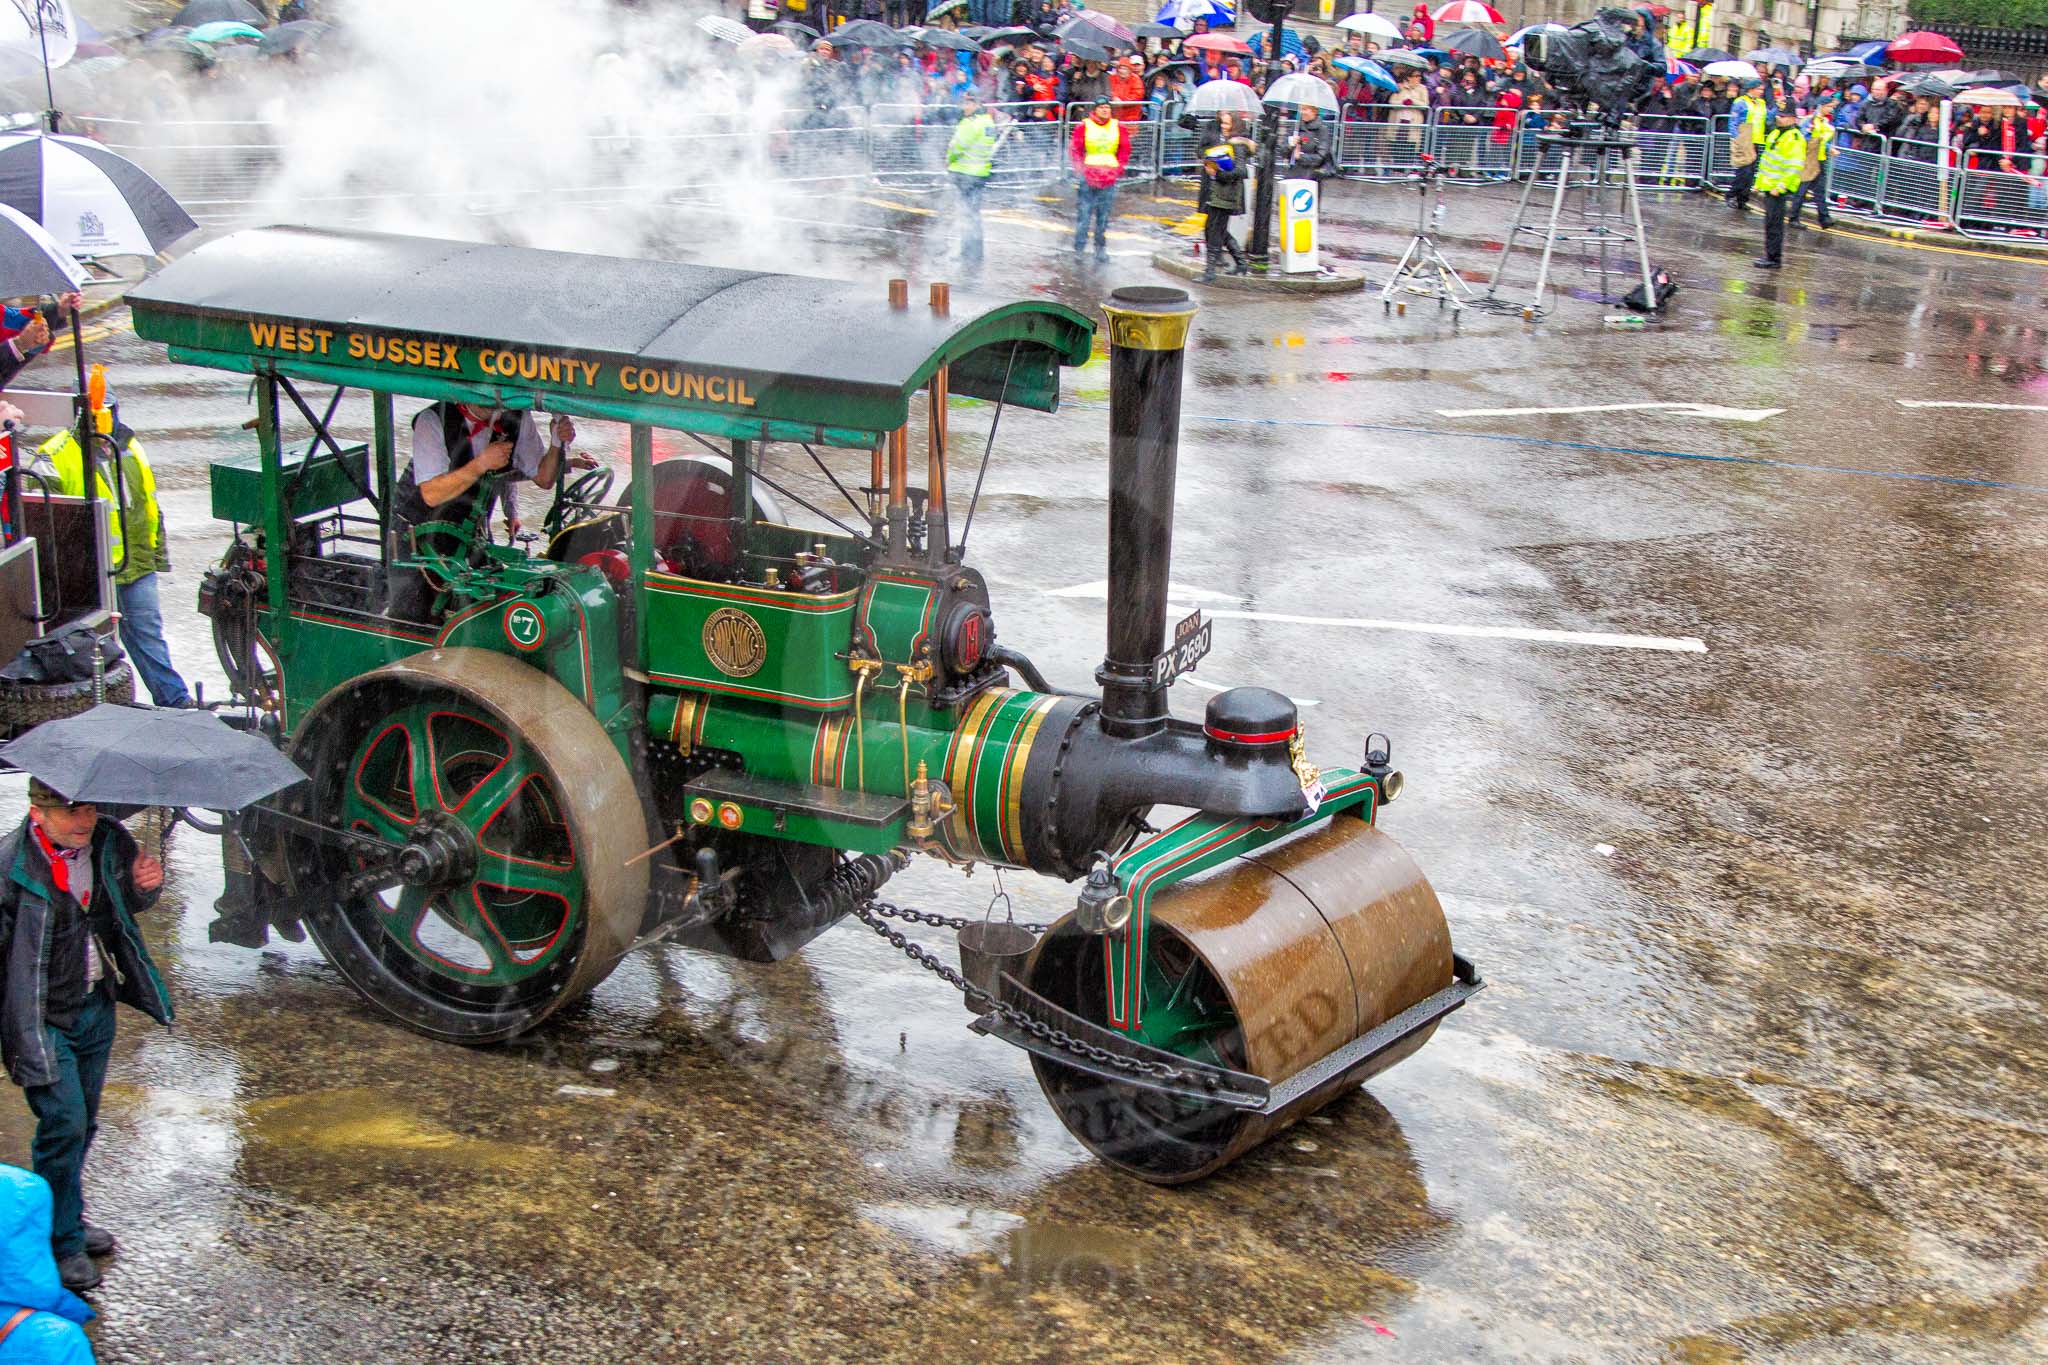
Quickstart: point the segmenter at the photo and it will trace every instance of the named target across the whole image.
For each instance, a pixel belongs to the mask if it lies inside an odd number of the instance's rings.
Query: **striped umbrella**
[[[33,133],[0,138],[0,201],[41,224],[61,246],[78,258],[155,255],[197,228],[197,224],[168,193],[141,168],[85,138]]]
[[[1212,28],[1233,26],[1235,22],[1234,12],[1219,0],[1166,0],[1154,17],[1155,22],[1191,29],[1196,20],[1206,20]]]
[[[1504,18],[1497,10],[1476,0],[1451,0],[1433,12],[1432,17],[1437,24],[1504,24]]]

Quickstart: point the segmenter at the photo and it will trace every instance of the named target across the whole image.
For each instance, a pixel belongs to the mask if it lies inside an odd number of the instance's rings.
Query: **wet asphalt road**
[[[1751,271],[1759,224],[1692,201],[1654,210],[1659,256],[1685,285],[1668,320],[1640,334],[1605,330],[1598,303],[1566,301],[1548,322],[1383,315],[1377,303],[1207,294],[1190,359],[1173,579],[1219,621],[1201,683],[1274,685],[1301,699],[1315,755],[1350,762],[1370,729],[1391,733],[1409,791],[1384,822],[1430,874],[1491,987],[1413,1059],[1198,1188],[1156,1191],[1093,1165],[1043,1106],[1023,1057],[968,1033],[963,1009],[865,928],[844,924],[779,968],[650,948],[537,1038],[481,1053],[427,1043],[369,1016],[308,945],[254,953],[206,942],[218,847],[187,828],[171,840],[169,896],[149,927],[180,1004],[172,1034],[125,1015],[87,1193],[125,1245],[95,1298],[104,1360],[273,1361],[348,1359],[2030,1360],[2048,1357],[2043,892],[2048,412],[1902,408],[1897,399],[2048,405],[2048,266],[1803,234],[1777,277]],[[990,574],[1003,637],[1076,686],[1101,656],[1101,599],[1049,594],[1103,577],[1106,369],[1071,374],[1063,412],[1006,417],[969,557]],[[165,593],[178,658],[219,688],[191,593],[222,538],[208,518],[204,462],[243,443],[244,384],[166,364],[113,316],[95,343],[166,487],[178,562]],[[1030,203],[991,219],[989,286],[1022,280],[1085,309],[1113,283],[1165,282],[1146,261],[1187,207],[1127,200],[1110,267],[1080,266]],[[815,243],[842,273],[957,279],[917,198],[878,194]],[[1412,223],[1410,194],[1337,188],[1328,240],[1377,279]],[[1448,418],[1451,410],[1676,401],[1786,410],[1757,424],[1646,413]],[[1508,201],[1470,190],[1450,203],[1451,256],[1478,272]],[[991,882],[920,866],[896,898],[953,914],[980,910]],[[989,409],[962,407],[954,487],[968,488]],[[1051,918],[1064,889],[1011,879],[1026,917]],[[0,1143],[25,1158],[29,1115],[8,1104]],[[1208,692],[1184,683],[1175,705],[1195,715]]]

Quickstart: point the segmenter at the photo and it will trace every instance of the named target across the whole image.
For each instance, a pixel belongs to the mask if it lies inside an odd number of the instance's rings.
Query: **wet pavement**
[[[1217,618],[1216,650],[1174,698],[1190,716],[1217,685],[1270,684],[1299,698],[1315,755],[1349,762],[1372,729],[1390,733],[1409,791],[1384,819],[1441,890],[1456,941],[1491,984],[1418,1055],[1199,1187],[1158,1191],[1090,1162],[1042,1102],[1023,1056],[968,1033],[959,1003],[856,922],[773,968],[655,946],[534,1038],[485,1052],[432,1044],[370,1016],[308,944],[255,953],[207,942],[218,846],[187,828],[169,841],[169,895],[148,927],[181,1009],[174,1033],[125,1014],[87,1194],[124,1246],[94,1298],[107,1361],[817,1359],[1938,1361],[2048,1358],[2048,1160],[2042,753],[2048,412],[2048,292],[2043,265],[1801,233],[1780,275],[1752,271],[1760,224],[1691,200],[1652,208],[1658,258],[1683,284],[1669,319],[1640,332],[1607,329],[1600,303],[1568,299],[1542,324],[1416,307],[1390,318],[1370,296],[1285,301],[1199,291],[1176,512],[1175,598]],[[1005,417],[970,549],[993,585],[1002,637],[1075,686],[1101,656],[1106,368],[1070,375],[1062,413]],[[177,557],[165,597],[178,659],[220,689],[191,595],[223,536],[208,516],[204,461],[242,446],[246,380],[170,366],[114,315],[93,347],[159,469]],[[1079,264],[1030,200],[991,217],[988,288],[1021,281],[1086,309],[1116,283],[1163,282],[1146,259],[1190,208],[1128,197],[1109,267]],[[805,242],[817,265],[860,277],[964,278],[942,260],[944,224],[915,197],[879,193]],[[1413,222],[1411,193],[1339,187],[1331,193],[1331,251],[1378,280]],[[1678,401],[1784,410],[1756,424],[1658,412],[1444,417],[1446,411]],[[1450,200],[1451,257],[1475,273],[1512,205],[1500,190]],[[902,902],[978,913],[992,883],[921,865],[893,887]],[[990,409],[960,406],[954,487],[969,488]],[[1024,917],[1051,918],[1065,889],[1011,877]],[[0,1141],[25,1156],[30,1118],[11,1105]],[[2015,404],[2013,409],[1904,408],[1898,400]],[[770,265],[741,251],[695,249],[703,261]]]

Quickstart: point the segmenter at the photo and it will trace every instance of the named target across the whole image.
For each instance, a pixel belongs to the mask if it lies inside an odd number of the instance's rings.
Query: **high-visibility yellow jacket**
[[[116,429],[115,440],[126,437],[121,470],[122,491],[126,504],[126,516],[109,514],[109,545],[118,585],[128,585],[148,574],[171,568],[154,476],[140,443],[126,427]],[[67,429],[48,439],[36,449],[51,464],[59,485],[54,491],[69,496],[84,496],[83,458],[74,433]],[[114,500],[107,467],[103,462],[97,472],[97,496],[111,505]],[[33,496],[34,484],[28,484],[24,496]],[[123,520],[126,526],[124,562]]]
[[[1768,195],[1792,193],[1800,183],[1807,153],[1807,136],[1796,127],[1771,130],[1762,144],[1754,185],[1756,193]]]
[[[983,112],[961,118],[955,128],[947,150],[947,168],[949,172],[981,178],[991,176],[996,140],[992,115]]]
[[[1835,131],[1833,124],[1816,115],[1811,121],[1811,128],[1807,135],[1807,150],[1801,177],[1803,181],[1811,181],[1818,178],[1821,168],[1831,155]]]

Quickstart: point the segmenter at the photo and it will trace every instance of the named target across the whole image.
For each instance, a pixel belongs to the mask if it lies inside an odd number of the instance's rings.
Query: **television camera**
[[[1566,104],[1581,106],[1588,117],[1583,124],[1575,120],[1573,131],[1591,135],[1599,125],[1614,130],[1654,86],[1659,74],[1655,67],[1627,46],[1628,34],[1623,24],[1629,12],[1604,8],[1593,19],[1569,28],[1548,24],[1523,35],[1523,55],[1528,64],[1548,80]]]

